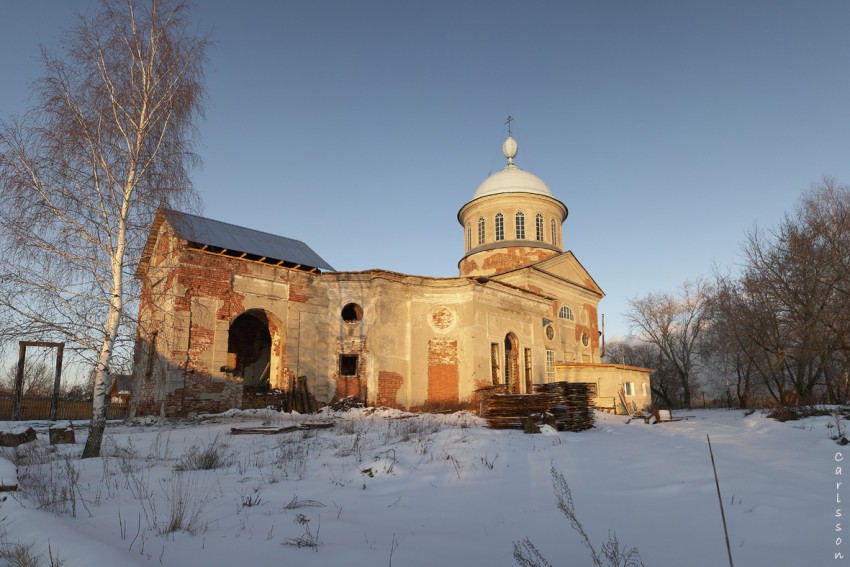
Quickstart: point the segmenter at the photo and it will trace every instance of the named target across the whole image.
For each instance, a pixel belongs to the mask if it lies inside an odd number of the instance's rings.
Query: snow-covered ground
[[[850,486],[837,488],[836,461],[850,452],[830,439],[829,416],[779,423],[762,415],[722,410],[691,411],[685,421],[652,425],[597,413],[597,428],[577,434],[546,429],[540,434],[487,429],[482,420],[468,414],[410,416],[397,411],[357,411],[304,416],[238,411],[186,421],[109,426],[103,446],[104,458],[80,460],[86,429],[77,429],[77,445],[48,446],[45,432],[35,442],[0,453],[17,462],[21,492],[0,494],[0,540],[7,547],[21,545],[47,565],[50,553],[68,567],[99,565],[202,565],[397,566],[514,565],[513,546],[527,536],[552,565],[591,565],[589,553],[556,506],[551,472],[554,467],[569,484],[579,519],[597,548],[614,532],[622,545],[637,547],[646,566],[716,567],[729,564],[706,434],[711,436],[735,565],[810,566],[850,563],[850,540],[836,546],[837,499],[850,500]],[[334,427],[266,435],[230,435],[231,427],[280,426],[332,420]],[[191,455],[226,461],[213,470],[192,470]],[[1,423],[8,430],[21,424]],[[839,551],[849,559],[834,559]]]

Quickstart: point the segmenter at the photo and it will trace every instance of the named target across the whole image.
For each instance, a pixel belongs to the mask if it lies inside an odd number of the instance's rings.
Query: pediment
[[[601,296],[605,296],[602,290],[592,277],[571,251],[567,251],[559,255],[539,262],[530,266],[531,269],[543,272],[571,282],[587,289]]]
[[[605,294],[592,277],[571,251],[567,251],[555,256],[506,272],[493,276],[493,278],[531,289],[536,288],[544,289],[548,287],[544,280],[552,281],[552,279],[568,283],[596,295],[601,299]]]

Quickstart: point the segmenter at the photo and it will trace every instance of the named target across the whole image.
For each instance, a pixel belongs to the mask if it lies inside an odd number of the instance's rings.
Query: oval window
[[[589,343],[589,338],[587,334],[586,333],[582,333],[581,339],[582,343],[585,347],[587,347]]]

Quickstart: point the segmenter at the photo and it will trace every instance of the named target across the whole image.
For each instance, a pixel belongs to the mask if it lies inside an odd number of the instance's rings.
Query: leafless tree
[[[847,360],[850,355],[850,187],[836,183],[833,178],[825,178],[804,195],[800,204],[798,214],[799,222],[804,224],[818,251],[819,260],[828,265],[826,276],[819,279],[818,284],[825,287],[829,297],[829,306],[822,321],[824,340],[840,359]]]
[[[81,17],[65,38],[59,56],[42,49],[44,76],[34,85],[38,103],[27,115],[0,124],[0,255],[0,304],[11,316],[4,322],[4,333],[39,338],[54,337],[89,355],[95,369],[92,421],[83,457],[99,456],[108,399],[110,376],[126,328],[128,305],[133,305],[133,276],[155,211],[162,206],[179,207],[194,197],[188,173],[197,158],[192,152],[196,121],[202,111],[204,63],[208,39],[194,31],[190,20],[191,6],[180,0],[102,0],[100,9],[93,17]]]
[[[743,328],[750,323],[746,316],[747,311],[730,276],[717,274],[713,301],[712,320],[704,338],[703,356],[708,370],[707,374],[716,394],[725,398],[725,403],[730,406],[734,404],[741,408],[748,408],[761,399],[762,389],[757,370],[752,344],[747,338]]]
[[[619,364],[653,369],[650,383],[654,402],[668,408],[678,407],[681,403],[681,384],[675,371],[670,363],[665,359],[663,354],[657,346],[647,342],[631,340],[624,340],[620,341],[612,341],[606,345],[606,354],[602,362],[606,363]]]
[[[701,278],[693,282],[685,282],[676,296],[665,293],[651,293],[641,298],[630,299],[626,317],[638,338],[657,347],[665,360],[670,364],[681,385],[682,404],[689,408],[691,404],[692,384],[699,361],[699,348],[702,335],[709,322],[711,291],[711,286]]]
[[[848,393],[848,362],[850,342],[850,190],[827,178],[804,195],[793,214],[787,214],[773,230],[752,230],[744,245],[745,262],[739,279],[725,278],[719,280],[717,297],[718,323],[735,341],[737,349],[745,358],[742,362],[755,371],[772,397],[779,403],[809,403],[824,392],[830,401],[846,401]]]
[[[49,397],[53,394],[54,378],[54,369],[42,361],[30,360],[28,359],[25,364],[22,388],[22,396],[26,398],[39,397]],[[2,378],[0,382],[0,391],[5,395],[13,395],[14,391],[17,372],[17,363],[9,366]]]

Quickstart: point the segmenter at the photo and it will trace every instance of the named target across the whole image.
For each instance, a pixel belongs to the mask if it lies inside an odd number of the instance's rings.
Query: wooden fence
[[[92,411],[92,401],[68,401],[60,400],[57,413],[57,420],[73,420],[78,421],[91,419]],[[21,400],[21,420],[42,420],[50,418],[51,398],[26,398]],[[112,420],[126,419],[129,412],[129,404],[110,403],[107,409],[107,419]],[[0,397],[0,420],[7,421],[12,420],[13,408],[13,399],[9,397]]]

